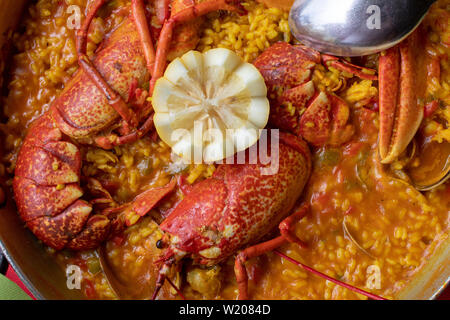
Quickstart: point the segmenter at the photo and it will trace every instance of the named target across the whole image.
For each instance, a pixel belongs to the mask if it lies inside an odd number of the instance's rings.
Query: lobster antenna
[[[184,300],[186,300],[186,299],[179,288],[169,279],[171,278],[166,277],[168,278],[166,278],[169,283],[175,290],[180,297]]]
[[[155,290],[152,297],[152,300],[156,300],[156,298],[159,292],[163,285],[166,278],[165,274],[159,273],[157,281],[156,280],[156,285]]]
[[[156,284],[156,287],[152,297],[152,300],[155,300],[159,292],[163,285],[165,280],[167,280],[169,284],[173,287],[179,296],[184,300],[186,300],[186,299],[179,288],[171,281],[169,277],[167,277],[163,274],[160,274],[158,277]]]
[[[290,257],[284,254],[277,250],[272,251],[277,255],[286,260],[296,265],[301,267],[306,270],[316,275],[336,284],[352,291],[358,293],[375,300],[387,300],[387,299],[377,295],[371,293],[356,287],[343,282],[333,278],[310,267],[302,263],[297,261]]]

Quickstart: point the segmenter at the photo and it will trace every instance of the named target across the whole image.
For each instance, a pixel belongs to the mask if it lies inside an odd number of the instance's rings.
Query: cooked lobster
[[[91,6],[81,27],[77,33],[77,46],[79,69],[47,112],[34,122],[26,136],[18,156],[13,183],[15,198],[21,218],[32,232],[47,245],[59,250],[65,248],[80,250],[98,247],[103,241],[129,224],[129,213],[144,215],[161,199],[175,188],[175,181],[162,188],[147,190],[130,203],[118,206],[99,182],[91,178],[87,179],[81,176],[82,159],[78,144],[95,144],[106,149],[138,139],[152,129],[151,106],[144,102],[135,110],[127,105],[136,88],[141,88],[151,78],[164,72],[168,54],[181,54],[195,47],[198,41],[192,35],[196,34],[195,19],[211,11],[220,9],[242,11],[236,0],[209,1],[197,4],[192,0],[173,0],[171,12],[168,2],[161,0],[157,7],[158,19],[163,23],[158,49],[154,50],[152,37],[149,30],[142,0],[132,0],[131,13],[109,36],[100,46],[92,62],[86,55],[87,35],[91,21],[106,0],[96,0]],[[178,27],[176,38],[182,37],[186,42],[172,51],[172,33]],[[89,196],[89,201],[80,199],[86,192]]]
[[[268,147],[279,159],[278,171],[270,176],[261,173],[269,165],[261,163],[260,159],[248,159],[248,164],[223,164],[219,166],[212,177],[194,185],[182,200],[160,226],[165,233],[157,245],[165,249],[157,263],[160,269],[153,298],[156,298],[172,267],[184,258],[189,257],[199,264],[209,266],[216,264],[237,253],[239,249],[244,249],[236,255],[235,271],[239,289],[239,299],[248,299],[247,284],[248,280],[245,264],[247,260],[277,248],[287,241],[295,243],[304,249],[308,246],[291,231],[297,221],[308,213],[308,206],[296,206],[309,177],[311,169],[311,156],[307,145],[301,137],[316,145],[341,144],[349,140],[354,130],[348,123],[349,113],[348,105],[333,94],[317,93],[311,81],[311,72],[315,65],[321,63],[321,56],[317,51],[301,46],[293,46],[287,43],[279,42],[268,49],[253,63],[261,71],[269,90],[269,97],[273,97],[271,102],[271,119],[272,125],[283,130],[278,135],[278,129],[271,135],[276,137],[275,149]],[[341,282],[304,266],[313,273],[375,299],[381,298]],[[281,104],[289,101],[297,108],[306,108],[304,115],[283,113]],[[278,226],[282,235],[276,238],[259,244],[256,244]],[[355,66],[347,65],[337,60],[339,68],[348,68],[357,75],[361,71]],[[314,130],[305,121],[312,121],[320,125]],[[278,98],[275,93],[281,89],[282,93]]]
[[[130,223],[128,217],[130,213],[143,216],[177,186],[174,178],[166,187],[147,190],[130,203],[119,206],[97,180],[80,176],[82,163],[79,144],[95,144],[105,149],[136,140],[152,129],[152,107],[145,102],[134,108],[127,106],[135,89],[150,81],[149,91],[140,90],[151,97],[155,83],[163,74],[169,57],[176,56],[196,47],[195,31],[200,17],[209,12],[220,9],[243,12],[238,0],[222,0],[201,2],[174,0],[171,11],[166,0],[158,1],[158,19],[163,24],[156,50],[149,30],[142,0],[132,0],[130,15],[101,45],[92,61],[86,55],[86,39],[90,24],[97,11],[107,0],[97,0],[90,9],[77,37],[77,48],[80,68],[48,111],[32,125],[21,148],[17,161],[13,187],[20,215],[32,232],[46,244],[56,249],[68,248],[78,250],[94,248]],[[347,103],[332,93],[318,91],[310,79],[315,65],[322,64],[349,72],[363,79],[377,80],[374,72],[299,45],[277,43],[262,54],[254,63],[266,81],[271,102],[270,124],[283,132],[271,134],[280,141],[275,147],[279,160],[279,171],[271,175],[262,175],[261,170],[267,166],[258,161],[254,164],[235,165],[221,164],[212,177],[194,185],[161,226],[165,234],[158,245],[166,249],[158,262],[160,270],[154,297],[156,297],[171,267],[187,256],[204,265],[216,264],[237,253],[235,269],[241,298],[248,298],[245,262],[251,258],[278,247],[289,240],[303,247],[308,246],[291,231],[292,226],[307,213],[307,207],[297,205],[311,170],[310,152],[303,139],[315,146],[339,145],[351,139],[353,128],[348,122],[350,113]],[[381,298],[302,266],[315,274],[372,298]],[[257,244],[278,225],[281,233],[278,238]],[[174,45],[173,37],[184,39],[182,46]],[[387,68],[382,59],[383,80]],[[390,110],[382,105],[382,116]],[[80,199],[86,191],[89,200]],[[288,103],[293,109],[285,108]],[[389,95],[382,90],[381,95]]]

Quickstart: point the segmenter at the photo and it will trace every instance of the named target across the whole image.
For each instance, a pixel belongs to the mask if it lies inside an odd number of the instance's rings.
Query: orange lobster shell
[[[311,168],[311,157],[308,147],[304,141],[290,134],[281,132],[279,136],[279,144],[272,150],[271,161],[279,161],[278,171],[265,175],[264,170],[270,165],[256,164],[228,164],[220,165],[212,177],[195,185],[183,200],[160,226],[162,230],[169,234],[172,240],[171,245],[166,253],[165,260],[177,252],[183,252],[203,264],[210,265],[218,263],[245,246],[256,242],[275,228],[290,212],[301,194],[310,174]]]

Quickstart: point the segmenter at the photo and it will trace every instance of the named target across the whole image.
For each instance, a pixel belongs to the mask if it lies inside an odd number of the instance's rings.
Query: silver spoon
[[[340,56],[359,56],[371,54],[385,50],[399,43],[411,33],[421,22],[431,6],[437,0],[296,0],[290,11],[289,24],[293,35],[304,44],[324,53]]]

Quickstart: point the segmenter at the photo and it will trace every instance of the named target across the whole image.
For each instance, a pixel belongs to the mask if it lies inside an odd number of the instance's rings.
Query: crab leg
[[[150,82],[150,95],[152,95],[156,81],[163,76],[166,65],[167,57],[172,39],[175,26],[189,21],[207,14],[213,11],[220,10],[243,12],[244,10],[240,5],[240,0],[219,0],[215,1],[206,1],[182,10],[165,21],[160,36],[156,54],[156,59],[153,72],[153,76]]]
[[[380,76],[380,81],[379,85],[380,91],[380,130],[379,151],[382,163],[386,164],[394,161],[406,148],[413,138],[419,127],[424,115],[424,110],[423,105],[418,101],[424,99],[423,84],[422,78],[426,77],[426,73],[419,69],[424,67],[417,62],[417,59],[424,59],[419,54],[415,54],[418,44],[418,32],[416,32],[398,46],[388,50],[384,55],[381,55],[379,64]],[[424,52],[421,54],[426,57],[427,53]]]

